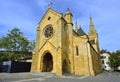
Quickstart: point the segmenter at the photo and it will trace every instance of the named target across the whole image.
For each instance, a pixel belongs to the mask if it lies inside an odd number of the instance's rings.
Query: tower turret
[[[68,24],[69,24],[73,25],[72,20],[72,16],[73,16],[70,11],[68,7],[66,13],[64,17],[67,23]]]
[[[73,54],[70,53],[73,53],[73,47],[72,49],[73,43],[72,39],[73,41],[73,29],[72,16],[73,16],[70,11],[68,8],[64,17],[65,21],[66,19],[67,27],[67,32],[68,30],[67,35],[66,43],[70,43],[66,45],[69,50],[67,50],[68,56],[69,58],[67,59],[69,59],[71,64],[69,64],[70,69],[67,71],[70,72],[72,75],[74,73],[73,62]]]
[[[99,48],[98,35],[96,29],[94,27],[93,20],[92,22],[92,17],[90,17],[90,29],[88,34],[90,43],[92,44],[95,50],[99,53]]]

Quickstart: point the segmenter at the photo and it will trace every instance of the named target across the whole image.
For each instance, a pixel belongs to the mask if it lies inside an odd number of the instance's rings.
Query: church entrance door
[[[46,53],[43,57],[43,66],[42,71],[45,72],[51,72],[53,68],[53,59],[51,54],[50,53]]]

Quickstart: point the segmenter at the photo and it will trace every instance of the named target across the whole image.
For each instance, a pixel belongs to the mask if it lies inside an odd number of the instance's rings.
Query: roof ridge
[[[77,30],[79,31],[77,32],[79,36],[81,36],[86,35],[86,34],[81,27]]]

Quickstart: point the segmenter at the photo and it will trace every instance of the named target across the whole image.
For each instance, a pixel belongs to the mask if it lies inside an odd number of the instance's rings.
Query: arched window
[[[76,46],[76,55],[78,56],[79,55],[78,46]]]

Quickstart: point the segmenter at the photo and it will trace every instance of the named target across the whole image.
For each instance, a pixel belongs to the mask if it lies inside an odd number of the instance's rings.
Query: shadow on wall
[[[2,72],[3,74],[3,72],[7,73],[11,73],[24,72],[30,72],[31,64],[30,62],[24,62],[10,61],[3,61],[5,62],[0,62],[0,72]]]
[[[0,62],[0,72],[2,72],[2,64],[4,63]]]

